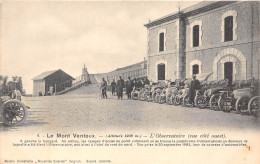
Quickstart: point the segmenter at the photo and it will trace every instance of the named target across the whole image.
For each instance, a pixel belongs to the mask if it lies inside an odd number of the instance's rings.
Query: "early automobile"
[[[21,87],[17,81],[13,78],[13,80],[9,81],[7,76],[0,76],[0,106],[1,104],[0,111],[0,121],[2,121],[5,125],[9,126],[13,126],[20,125],[26,120],[27,116],[27,111],[28,107],[22,102],[21,101],[21,90],[20,92]]]
[[[200,108],[204,108],[208,105],[208,101],[209,99],[207,97],[207,90],[211,87],[210,83],[211,85],[211,81],[207,82],[209,81],[202,81],[201,84],[201,88],[198,90],[196,90],[195,98],[194,102],[195,100],[195,106],[199,107]]]
[[[135,88],[134,86],[133,92],[132,90],[131,95],[132,99],[137,100],[138,100],[139,92],[143,89],[141,88]]]
[[[173,95],[175,96],[171,98],[175,100],[171,100],[173,101],[173,105],[178,105],[182,104],[184,106],[188,106],[189,102],[189,87],[191,79],[186,79],[184,82],[184,87],[180,87],[179,91],[178,89],[178,93],[177,95]]]
[[[172,97],[173,105],[178,105],[182,104],[184,106],[190,106],[189,101],[190,103],[190,92],[189,87],[192,80],[193,79],[189,78],[187,79],[186,79],[184,83],[185,83],[185,86],[184,87],[180,87],[180,90],[179,90],[177,95],[175,95]],[[196,76],[197,80],[201,81],[199,82],[207,81],[208,81],[208,80],[212,74],[212,72],[210,73],[205,73],[197,74]]]
[[[169,106],[171,103],[171,102],[170,98],[172,94],[172,91],[176,89],[176,80],[175,82],[171,82],[169,81],[167,86],[165,86],[165,87],[162,91],[159,98],[159,102],[160,104],[165,103],[167,103]]]
[[[196,93],[195,100],[195,105],[199,107],[200,108],[205,108],[208,106],[210,106],[210,109],[214,110],[218,110],[218,101],[220,93],[220,91],[226,90],[227,88],[228,81],[226,80],[220,80],[218,81],[212,81],[206,82],[205,80],[202,84],[202,89],[197,91]]]
[[[239,90],[236,92],[239,92],[240,91],[239,96],[239,97],[236,102],[235,107],[237,112],[240,113],[249,113],[254,116],[256,116],[258,115],[259,105],[259,85],[259,80],[252,79],[251,82],[251,87],[249,88],[245,88],[244,90]]]
[[[158,86],[153,86],[155,87],[151,89],[153,89],[152,92],[151,97],[152,95],[152,101],[156,103],[159,103],[159,99],[160,95],[164,88],[164,86],[160,85],[156,85]]]
[[[235,81],[232,86],[228,89],[224,91],[220,91],[221,93],[218,101],[218,105],[219,109],[225,112],[229,112],[236,108],[237,102],[244,103],[239,105],[243,105],[248,104],[248,100],[249,101],[246,97],[252,97],[252,95],[251,84],[252,80],[241,80],[239,81]],[[247,108],[238,108],[237,112],[240,113],[240,112],[245,113],[247,112]],[[246,98],[242,100],[241,100],[242,97],[244,97]],[[238,100],[240,101],[237,101]]]

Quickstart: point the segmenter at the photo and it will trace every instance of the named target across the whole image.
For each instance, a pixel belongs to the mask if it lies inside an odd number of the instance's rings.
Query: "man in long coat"
[[[194,106],[195,103],[194,100],[196,92],[196,90],[200,89],[200,84],[199,80],[196,79],[196,75],[193,75],[193,78],[190,84],[190,88],[189,86],[190,92],[190,102],[191,106]]]
[[[115,92],[116,84],[114,78],[112,83],[111,81],[112,96],[116,95],[115,94]]]
[[[119,80],[117,82],[117,95],[119,100],[121,98],[122,100],[123,94],[123,89],[125,86],[124,80],[120,77],[122,76],[119,76]]]
[[[128,99],[131,99],[131,93],[133,89],[133,85],[130,77],[128,77],[128,79],[125,84],[126,88],[126,93],[128,97]]]

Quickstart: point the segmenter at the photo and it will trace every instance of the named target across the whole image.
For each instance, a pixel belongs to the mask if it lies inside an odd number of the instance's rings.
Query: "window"
[[[157,66],[158,76],[158,80],[165,80],[165,64],[158,64]]]
[[[227,41],[232,41],[233,39],[233,16],[229,16],[225,18],[224,21],[224,36],[225,34],[224,39],[225,43]]]
[[[194,65],[193,65],[192,69],[192,73],[193,75],[198,74],[199,74],[199,66],[200,65],[196,64]]]
[[[164,51],[164,33],[163,32],[159,34],[159,52]]]
[[[200,20],[197,20],[193,21],[190,25],[190,47],[197,47],[202,46],[202,21]]]
[[[230,11],[226,11],[222,16],[221,21],[222,19],[221,30],[222,35],[221,42],[223,42],[233,41],[237,40],[237,22],[237,11],[233,10],[228,10]]]
[[[199,25],[195,25],[194,27],[193,25],[193,47],[198,47],[199,45]]]

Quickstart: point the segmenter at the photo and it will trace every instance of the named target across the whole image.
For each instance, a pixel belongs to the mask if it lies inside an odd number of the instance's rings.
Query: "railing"
[[[70,89],[70,88],[78,86],[84,84],[88,81],[89,81],[89,77],[86,75],[85,74],[75,77],[75,80],[73,80],[71,79],[66,81],[59,84],[56,84],[55,87],[55,93],[58,93],[63,91],[66,90]]]

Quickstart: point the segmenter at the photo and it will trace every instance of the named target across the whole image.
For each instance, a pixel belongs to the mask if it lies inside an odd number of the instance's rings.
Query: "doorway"
[[[158,75],[158,80],[165,80],[165,64],[159,64],[157,65]]]
[[[230,86],[232,84],[233,78],[233,62],[228,62],[224,63],[224,78],[227,79],[228,79],[228,85]]]

